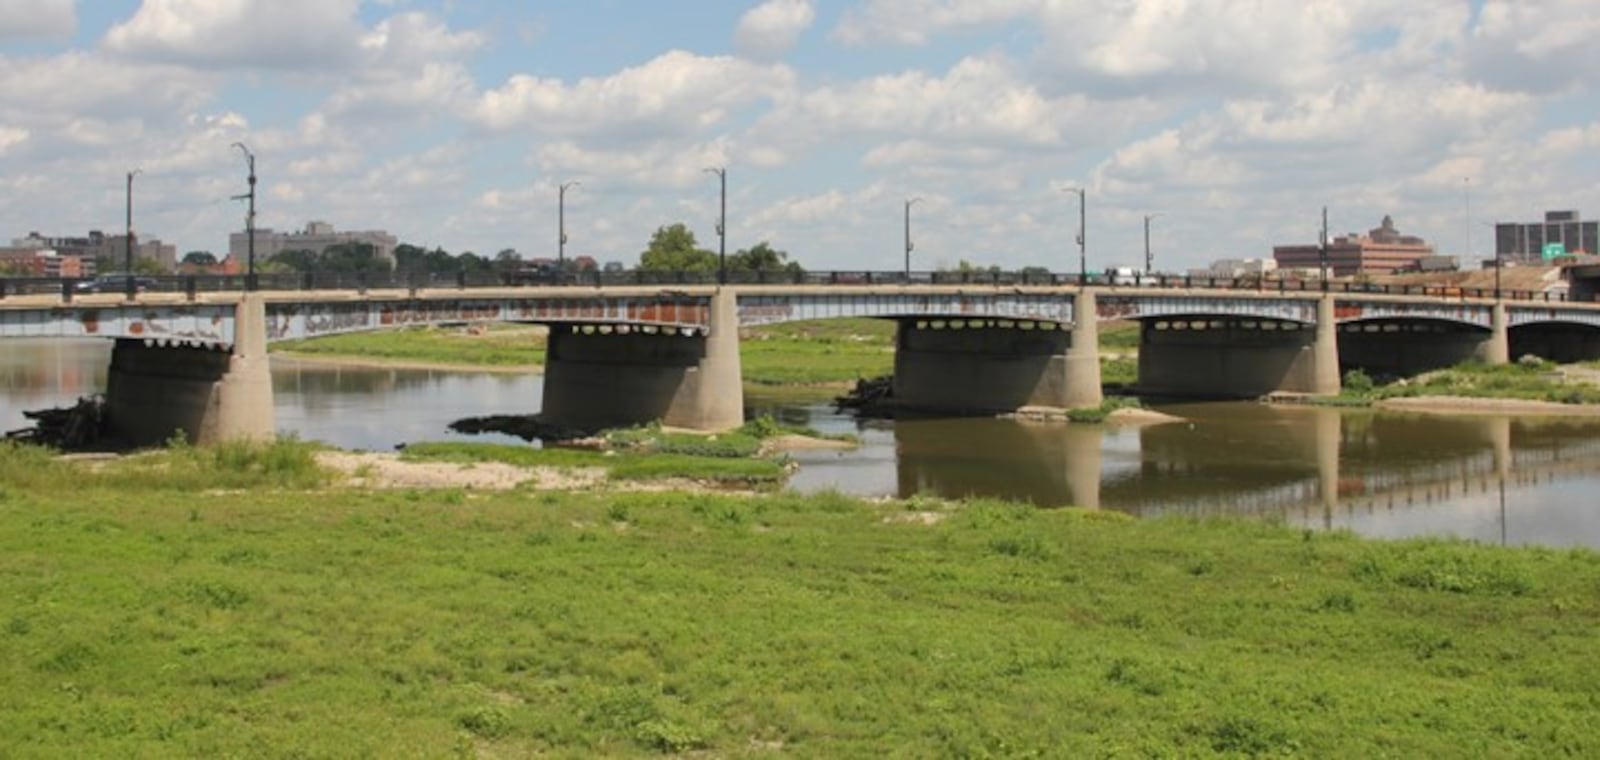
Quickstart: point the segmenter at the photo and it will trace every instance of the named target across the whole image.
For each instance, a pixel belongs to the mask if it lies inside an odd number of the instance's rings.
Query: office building
[[[1583,221],[1576,210],[1546,211],[1543,222],[1515,223],[1499,223],[1495,224],[1496,253],[1500,258],[1523,261],[1536,261],[1564,255],[1593,254],[1600,237],[1600,225],[1595,221]]]
[[[1362,235],[1351,233],[1333,238],[1326,246],[1326,263],[1330,276],[1349,276],[1359,274],[1386,274],[1401,270],[1415,270],[1418,266],[1418,261],[1434,255],[1434,247],[1418,237],[1402,234],[1397,230],[1391,217],[1386,215],[1379,226]],[[1274,246],[1273,257],[1279,269],[1306,271],[1319,271],[1323,261],[1322,247],[1317,244]]]

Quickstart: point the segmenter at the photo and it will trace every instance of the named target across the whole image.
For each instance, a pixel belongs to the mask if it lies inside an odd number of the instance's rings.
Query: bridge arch
[[[1563,319],[1552,319],[1540,321],[1525,321],[1508,327],[1508,338],[1510,357],[1514,359],[1529,355],[1561,363],[1567,363],[1600,359],[1600,326],[1586,321]]]

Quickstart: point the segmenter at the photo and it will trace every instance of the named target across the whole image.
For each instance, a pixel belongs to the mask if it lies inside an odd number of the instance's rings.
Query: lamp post
[[[711,167],[704,170],[706,172],[714,173],[719,177],[720,185],[720,204],[719,219],[716,229],[719,239],[719,267],[718,280],[719,284],[725,284],[727,280],[726,259],[726,171],[725,167]]]
[[[133,178],[142,171],[135,169],[126,173],[126,231],[125,240],[125,290],[127,297],[131,299],[136,294],[136,283],[133,272],[133,256],[134,236],[132,218],[132,198]]]
[[[1145,266],[1144,271],[1148,276],[1153,270],[1153,261],[1150,244],[1150,224],[1153,219],[1158,218],[1161,214],[1148,214],[1143,217],[1144,235]]]
[[[564,249],[568,239],[565,232],[564,219],[564,198],[568,189],[582,185],[580,181],[572,181],[558,185],[558,272],[565,272]]]
[[[1322,221],[1320,234],[1319,255],[1319,262],[1321,285],[1323,291],[1328,291],[1328,219],[1327,208],[1325,205],[1322,209]]]
[[[1076,241],[1079,247],[1080,261],[1079,282],[1080,286],[1085,285],[1087,281],[1086,252],[1086,188],[1069,187],[1062,190],[1076,194],[1079,199],[1080,223]]]
[[[904,204],[904,274],[906,281],[910,282],[910,260],[911,252],[915,249],[911,238],[910,215],[911,207],[923,199],[919,197],[907,199]]]
[[[256,290],[258,286],[255,271],[255,220],[256,214],[255,205],[257,178],[255,168],[255,155],[241,142],[234,142],[233,147],[239,148],[246,159],[248,170],[248,193],[232,197],[235,200],[248,199],[247,218],[247,274],[245,282],[246,290]]]

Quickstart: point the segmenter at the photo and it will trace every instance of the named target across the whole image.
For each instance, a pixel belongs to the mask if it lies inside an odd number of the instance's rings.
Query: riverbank
[[[1509,550],[1451,542],[1378,542],[1239,521],[1154,520],[972,500],[857,501],[836,495],[643,493],[405,487],[379,490],[308,478],[286,453],[221,456],[191,478],[184,451],[144,461],[144,476],[113,463],[48,463],[0,450],[0,626],[0,754],[99,756],[174,755],[642,755],[666,752],[856,756],[891,750],[918,756],[1144,754],[1527,755],[1600,753],[1600,737],[1588,727],[1600,677],[1584,667],[1600,628],[1600,555],[1585,551]]]

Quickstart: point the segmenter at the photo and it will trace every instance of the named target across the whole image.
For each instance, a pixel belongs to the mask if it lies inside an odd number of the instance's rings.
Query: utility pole
[[[720,182],[720,205],[719,220],[716,226],[716,231],[719,237],[719,269],[718,280],[719,284],[727,284],[726,255],[726,167],[713,167],[703,170],[718,175]]]
[[[247,224],[247,274],[245,282],[246,290],[255,291],[258,287],[255,271],[255,221],[256,215],[255,204],[257,179],[255,167],[255,155],[241,142],[236,142],[232,144],[241,150],[246,160],[248,169],[248,193],[232,197],[235,200],[248,199]]]
[[[1153,219],[1158,218],[1161,214],[1148,214],[1143,217],[1144,228],[1145,274],[1150,274],[1153,270],[1153,259],[1150,244],[1150,224]]]
[[[126,202],[125,273],[126,277],[125,291],[128,298],[133,298],[136,292],[136,281],[134,277],[133,260],[134,235],[132,217],[132,196],[133,180],[135,175],[142,172],[138,168],[126,173]]]
[[[578,180],[560,184],[558,190],[558,272],[565,272],[564,248],[568,240],[564,224],[564,197],[568,189],[582,184]]]
[[[905,279],[909,284],[910,278],[910,257],[914,247],[911,235],[910,218],[911,207],[922,199],[919,197],[906,200],[904,206],[904,251],[905,255],[904,272]]]
[[[1328,219],[1327,208],[1325,205],[1322,209],[1322,221],[1320,237],[1319,258],[1320,263],[1321,285],[1323,291],[1327,291],[1329,287],[1328,280]]]
[[[1062,191],[1075,193],[1079,199],[1080,222],[1079,229],[1076,239],[1080,253],[1079,282],[1080,286],[1086,285],[1088,280],[1086,262],[1086,188],[1068,187]]]

